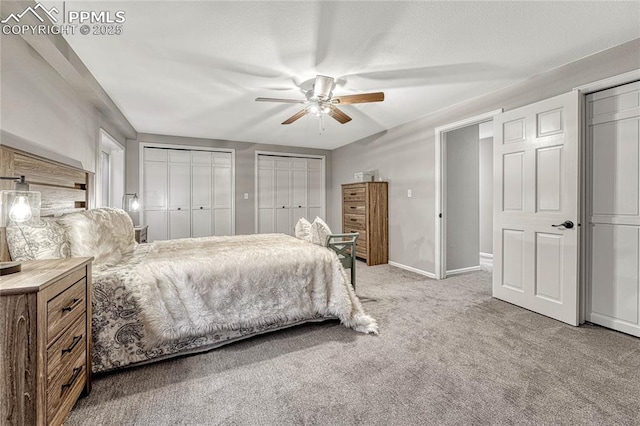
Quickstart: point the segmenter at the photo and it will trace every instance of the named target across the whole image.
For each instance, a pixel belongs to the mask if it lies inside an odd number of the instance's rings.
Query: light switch
[[[249,199],[249,193],[244,193],[244,199],[247,200]]]
[[[412,197],[412,190],[410,189],[408,189],[407,193],[407,197],[410,198]]]

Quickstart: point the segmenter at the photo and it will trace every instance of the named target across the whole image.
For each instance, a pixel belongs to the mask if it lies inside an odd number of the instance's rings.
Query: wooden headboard
[[[41,193],[41,216],[56,216],[64,213],[87,209],[89,204],[89,172],[12,148],[1,146],[0,151],[0,176],[19,176],[24,175],[32,191],[37,191]],[[10,260],[6,239],[5,228],[0,228],[0,260],[5,261]],[[0,181],[0,190],[10,190],[15,187],[12,181]]]

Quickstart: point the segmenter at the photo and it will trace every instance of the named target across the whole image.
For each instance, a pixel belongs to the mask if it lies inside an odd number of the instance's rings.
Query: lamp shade
[[[40,192],[34,191],[16,191],[6,190],[0,192],[0,226],[4,227],[12,223],[21,224],[35,224],[39,222],[41,205],[41,196]]]

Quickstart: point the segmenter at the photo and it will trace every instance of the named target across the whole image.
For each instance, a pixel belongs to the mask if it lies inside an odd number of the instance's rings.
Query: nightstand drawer
[[[47,341],[51,344],[62,332],[66,328],[85,313],[86,285],[86,278],[83,277],[70,287],[47,302]]]
[[[82,348],[84,350],[78,351],[72,362],[68,362],[51,380],[47,380],[47,411],[47,424],[62,424],[66,415],[71,409],[81,393],[86,381],[86,349]]]
[[[86,348],[86,316],[81,316],[59,339],[55,341],[47,351],[47,376],[50,382],[62,368],[70,363],[69,361],[73,359]]]

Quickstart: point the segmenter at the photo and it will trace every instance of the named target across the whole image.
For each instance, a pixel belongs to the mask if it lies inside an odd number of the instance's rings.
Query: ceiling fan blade
[[[325,76],[321,75],[317,75],[313,88],[314,96],[321,99],[327,99],[329,96],[333,88],[334,80],[332,77]]]
[[[384,92],[377,92],[373,93],[369,93],[350,95],[332,97],[332,101],[336,101],[338,104],[342,105],[360,103],[379,102],[384,100]]]
[[[289,118],[280,124],[285,125],[290,124],[307,114],[307,110],[305,109],[303,109]]]
[[[342,124],[344,124],[352,120],[352,118],[347,115],[335,106],[332,105],[331,108],[332,112],[331,116]]]
[[[272,102],[291,103],[303,103],[306,101],[302,100],[283,99],[277,98],[269,98],[259,97],[255,99],[255,101],[266,102]]]

